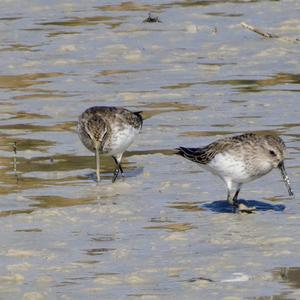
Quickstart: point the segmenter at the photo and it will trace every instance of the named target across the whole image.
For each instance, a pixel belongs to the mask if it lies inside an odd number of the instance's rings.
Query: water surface
[[[0,29],[1,35],[0,58],[0,196],[1,247],[0,298],[7,299],[226,299],[299,299],[300,244],[299,239],[299,149],[299,96],[300,86],[299,63],[299,44],[279,39],[266,39],[243,28],[240,23],[245,22],[289,39],[299,38],[300,18],[300,4],[297,0],[265,1],[79,1],[12,1],[1,1]],[[295,199],[289,198],[279,173],[275,171],[258,181],[244,186],[240,195],[244,199],[258,203],[262,209],[251,215],[232,214],[224,202],[226,195],[225,188],[219,180],[193,164],[173,155],[172,149],[180,145],[202,146],[218,138],[246,131],[273,132],[281,135],[288,147],[287,169],[295,192]],[[78,114],[92,105],[117,105],[144,112],[145,121],[142,132],[126,154],[123,162],[126,178],[111,185],[113,162],[111,158],[102,158],[103,180],[99,186],[95,182],[95,158],[80,142],[75,131]],[[161,23],[143,23],[149,12],[160,19]],[[17,151],[14,165],[14,144]]]

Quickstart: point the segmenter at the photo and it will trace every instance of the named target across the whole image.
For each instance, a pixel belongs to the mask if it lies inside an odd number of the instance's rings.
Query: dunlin
[[[96,107],[91,107],[84,111],[79,118],[77,128],[80,139],[87,149],[95,153],[96,157],[97,177],[97,181],[100,182],[100,154],[109,155],[113,158],[116,164],[116,167],[112,181],[113,183],[115,181],[120,171],[123,177],[123,170],[121,164],[121,160],[124,152],[132,143],[142,127],[143,120],[140,112],[132,112],[124,108],[118,107],[94,106]]]
[[[248,133],[218,140],[202,148],[189,148],[181,147],[176,149],[178,154],[194,162],[198,163],[203,167],[219,177],[224,181],[227,187],[227,200],[236,207],[239,207],[238,201],[238,197],[242,184],[252,181],[263,176],[275,168],[279,168],[281,172],[284,181],[287,187],[289,195],[293,195],[288,176],[284,166],[284,160],[286,153],[286,148],[284,142],[280,137],[272,135],[260,135],[253,133]]]

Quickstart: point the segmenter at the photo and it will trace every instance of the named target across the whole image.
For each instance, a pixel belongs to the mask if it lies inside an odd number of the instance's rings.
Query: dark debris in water
[[[209,278],[203,277],[195,277],[191,278],[185,281],[192,283],[198,281],[214,282],[215,282],[215,281]]]
[[[115,250],[114,248],[93,248],[95,249],[90,249],[86,250],[86,254],[89,255],[93,256],[96,255],[101,255],[107,252]]]
[[[143,23],[162,23],[162,22],[159,18],[158,16],[153,16],[151,15],[153,14],[149,13],[147,18],[143,20]]]
[[[42,229],[38,228],[29,228],[27,229],[18,229],[14,231],[16,232],[42,232]]]

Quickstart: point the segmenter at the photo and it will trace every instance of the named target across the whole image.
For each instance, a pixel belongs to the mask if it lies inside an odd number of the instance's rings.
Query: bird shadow
[[[284,210],[285,206],[281,204],[277,204],[275,205],[268,203],[260,201],[254,200],[247,200],[241,199],[237,201],[239,202],[237,203],[241,203],[248,207],[256,207],[255,211],[268,211],[270,210],[279,212]],[[224,213],[235,213],[237,212],[236,208],[231,205],[228,201],[224,200],[218,200],[220,201],[216,201],[202,205],[202,208],[213,211],[213,212]]]

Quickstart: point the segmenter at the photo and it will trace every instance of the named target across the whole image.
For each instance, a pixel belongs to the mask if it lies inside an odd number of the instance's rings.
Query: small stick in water
[[[297,43],[300,42],[300,40],[299,38],[293,39],[279,36],[279,35],[274,34],[267,32],[265,32],[256,27],[250,25],[244,22],[242,22],[241,25],[242,26],[247,29],[256,33],[264,37],[269,38],[274,38],[287,42]]]
[[[277,38],[280,36],[272,34],[267,32],[265,32],[257,28],[245,23],[246,22],[242,22],[241,25],[245,28],[258,34],[264,37],[269,38]]]

